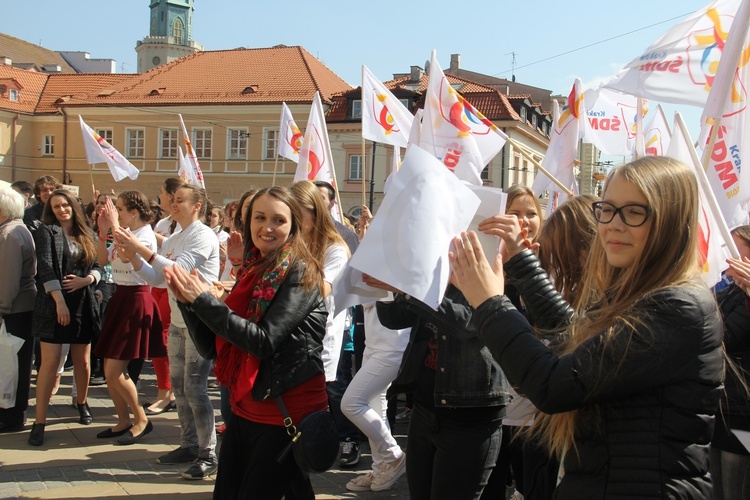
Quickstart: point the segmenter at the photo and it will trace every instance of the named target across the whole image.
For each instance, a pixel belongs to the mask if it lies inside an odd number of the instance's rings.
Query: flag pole
[[[701,185],[706,196],[707,201],[715,218],[725,243],[733,258],[741,260],[739,253],[733,238],[719,207],[714,193],[708,181],[705,171],[695,148],[689,148],[691,157],[693,161],[697,180]],[[690,137],[681,115],[677,113],[676,120],[681,130],[684,137],[688,138]]]
[[[569,188],[565,186],[555,177],[548,171],[524,149],[524,147],[512,138],[508,137],[507,141],[517,149],[519,150],[520,154],[536,166],[538,170],[544,174],[553,182],[564,192],[569,196],[573,196],[574,194]]]
[[[366,198],[366,190],[365,167],[365,156],[366,148],[364,135],[361,140],[361,145],[362,153],[360,165],[362,182],[362,206],[366,205],[365,204]]]
[[[721,126],[721,117],[719,117],[714,119],[708,144],[703,151],[702,166],[704,172],[708,167],[710,158],[718,136],[718,132]]]
[[[275,180],[276,180],[277,169],[279,156],[277,151],[277,154],[275,158],[274,169],[272,181],[272,186],[275,186],[276,184]]]
[[[91,164],[88,164],[88,168],[90,176],[91,183],[92,189],[92,196],[96,197],[96,192],[95,185],[93,177],[92,167]],[[94,200],[94,203],[96,203],[96,200]]]

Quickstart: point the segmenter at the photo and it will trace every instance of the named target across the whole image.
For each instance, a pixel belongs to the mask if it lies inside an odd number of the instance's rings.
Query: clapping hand
[[[497,215],[486,219],[479,223],[478,230],[485,234],[498,236],[501,240],[500,248],[505,262],[515,255],[526,249],[537,250],[540,244],[532,242],[528,235],[528,229],[522,228],[518,219],[515,215]]]
[[[178,301],[184,303],[191,303],[204,292],[209,291],[209,287],[203,280],[195,269],[189,272],[178,265],[174,265],[164,268],[164,275],[168,286]]]
[[[490,298],[504,293],[504,281],[501,258],[494,258],[494,269],[491,268],[485,256],[481,245],[476,234],[472,231],[468,233],[462,233],[460,237],[453,238],[453,249],[449,254],[452,274],[451,279],[455,286],[460,289],[473,308],[477,307]]]
[[[738,259],[727,259],[729,266],[729,268],[726,273],[728,277],[732,278],[734,281],[746,294],[750,295],[750,259],[743,257],[742,260]]]

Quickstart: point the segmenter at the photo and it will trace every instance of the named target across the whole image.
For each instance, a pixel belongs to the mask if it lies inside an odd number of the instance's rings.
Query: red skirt
[[[167,356],[166,344],[163,335],[162,321],[157,304],[152,295],[149,286],[132,286],[118,285],[115,292],[109,302],[99,338],[93,353],[94,357],[123,360],[142,359]]]

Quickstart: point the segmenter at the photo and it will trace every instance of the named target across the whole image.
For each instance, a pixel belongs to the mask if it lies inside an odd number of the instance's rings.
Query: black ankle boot
[[[42,446],[44,442],[44,435],[45,427],[46,423],[33,423],[31,431],[28,440],[28,444],[35,446]]]
[[[93,422],[93,418],[88,404],[87,402],[82,404],[77,404],[78,409],[80,418],[79,422],[83,425],[89,425]]]

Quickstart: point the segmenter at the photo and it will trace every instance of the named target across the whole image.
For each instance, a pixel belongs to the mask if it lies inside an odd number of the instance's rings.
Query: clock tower
[[[192,40],[192,24],[194,8],[192,0],[150,0],[150,34],[142,40],[137,42],[136,49],[138,57],[138,72],[143,73],[155,67],[175,60],[184,56],[203,50],[203,47]]]

